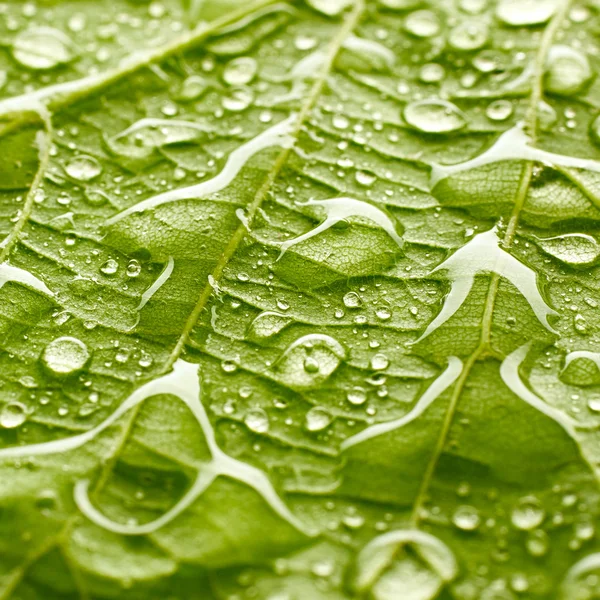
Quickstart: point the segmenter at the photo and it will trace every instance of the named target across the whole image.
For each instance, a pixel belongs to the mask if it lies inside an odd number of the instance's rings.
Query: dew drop
[[[69,37],[59,30],[49,27],[38,27],[23,31],[13,40],[12,51],[13,56],[21,65],[34,70],[49,70],[73,60],[75,56],[73,44]]]
[[[232,87],[227,94],[223,97],[221,101],[223,108],[231,112],[240,112],[247,109],[251,105],[254,100],[254,95],[251,89],[246,87]]]
[[[190,102],[198,99],[208,90],[208,83],[204,77],[197,75],[191,75],[184,80],[177,95],[177,99],[183,102]]]
[[[139,276],[141,272],[142,268],[138,260],[133,259],[128,262],[126,272],[127,276],[131,278],[135,278]]]
[[[443,66],[437,63],[427,63],[421,67],[419,75],[420,79],[425,83],[437,83],[443,80],[445,76],[445,70]]]
[[[548,552],[550,544],[548,534],[542,530],[533,530],[528,533],[526,544],[526,548],[530,555],[537,557],[543,556]]]
[[[520,499],[518,503],[513,509],[511,513],[511,522],[517,529],[529,531],[538,527],[543,521],[545,517],[545,512],[539,500],[531,495]]]
[[[436,13],[430,10],[417,10],[408,15],[404,23],[404,29],[415,37],[426,38],[432,37],[440,33],[441,25],[439,18]]]
[[[269,429],[270,424],[268,414],[261,408],[252,408],[245,414],[244,421],[245,425],[252,431],[256,433],[266,433]]]
[[[256,60],[251,57],[239,57],[230,61],[225,67],[223,73],[223,80],[227,85],[234,86],[244,86],[250,83],[256,75],[258,68]]]
[[[379,353],[372,357],[371,362],[371,368],[378,371],[386,369],[389,365],[389,359],[385,354]]]
[[[90,358],[90,354],[86,344],[74,337],[61,337],[54,340],[47,345],[44,350],[41,357],[42,363],[47,370],[52,374],[56,376],[64,376],[71,375],[80,371],[84,368]]]
[[[354,309],[362,307],[362,301],[359,295],[355,292],[349,292],[344,295],[343,300],[344,305],[348,308],[352,308]]]
[[[91,181],[100,175],[102,171],[102,167],[96,159],[90,156],[81,155],[76,157],[69,161],[65,167],[65,171],[69,177],[78,181],[85,182]]]
[[[361,387],[357,386],[350,390],[347,394],[347,399],[349,403],[355,406],[359,406],[364,404],[367,399],[367,393],[365,389]]]
[[[557,0],[502,0],[497,4],[496,15],[503,23],[512,26],[526,26],[543,24],[549,20],[555,12],[557,5]]]
[[[486,111],[486,115],[490,120],[495,121],[504,121],[510,117],[513,113],[514,108],[512,103],[508,100],[501,99],[492,102],[487,106]]]
[[[455,105],[447,101],[439,99],[429,99],[409,103],[404,109],[403,116],[405,121],[414,128],[425,133],[444,134],[460,130],[466,126],[467,122],[464,113]]]
[[[543,251],[564,263],[574,267],[586,267],[596,262],[600,256],[600,245],[595,238],[589,235],[581,234],[566,234],[549,238],[538,238],[537,243]]]
[[[579,51],[569,46],[561,45],[554,45],[550,49],[546,66],[546,71],[544,81],[545,88],[549,91],[558,94],[569,96],[577,93],[591,80],[594,74],[587,56]]]
[[[0,427],[8,429],[16,428],[24,423],[27,417],[27,411],[25,406],[18,402],[11,402],[4,405],[0,411]]]
[[[332,415],[326,410],[320,407],[313,407],[305,414],[305,427],[308,432],[315,432],[322,431],[330,425],[333,419]]]
[[[111,276],[116,274],[119,268],[119,264],[117,260],[110,258],[101,265],[100,270],[101,273],[107,276]]]
[[[452,516],[452,523],[459,529],[465,531],[474,531],[480,526],[481,520],[478,510],[474,507],[466,505],[458,507]]]
[[[488,39],[489,33],[487,25],[481,21],[464,21],[451,30],[449,36],[449,42],[451,46],[458,50],[467,51],[471,51],[476,50],[485,45]]]

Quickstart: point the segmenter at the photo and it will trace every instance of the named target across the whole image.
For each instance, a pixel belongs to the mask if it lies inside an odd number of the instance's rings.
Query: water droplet
[[[139,276],[141,272],[142,268],[140,263],[137,260],[133,259],[128,262],[126,272],[127,276],[131,278],[135,278]]]
[[[371,362],[371,368],[375,370],[382,370],[386,369],[389,365],[389,359],[385,354],[379,353],[372,357]]]
[[[528,533],[526,544],[526,548],[530,555],[538,557],[543,556],[547,553],[550,545],[549,537],[545,531],[541,530],[533,530]]]
[[[486,115],[490,120],[495,121],[503,121],[509,118],[513,113],[514,107],[511,101],[502,99],[491,102],[486,109]]]
[[[545,88],[549,91],[558,94],[570,96],[580,91],[592,78],[594,74],[588,59],[586,55],[575,49],[569,46],[561,45],[553,45],[549,50],[544,81]]]
[[[329,16],[335,16],[339,14],[352,4],[354,0],[307,0],[307,2],[311,7],[320,12]]]
[[[254,94],[250,88],[244,87],[231,87],[227,95],[223,96],[221,103],[222,103],[223,108],[231,112],[240,112],[248,108],[254,100]]]
[[[345,357],[345,350],[334,338],[323,334],[309,334],[293,342],[273,365],[274,372],[289,386],[293,388],[308,388],[317,387],[330,377]]]
[[[65,171],[69,177],[78,181],[87,182],[99,176],[102,171],[102,167],[96,159],[90,156],[81,155],[76,157],[69,161],[65,167]]]
[[[78,339],[73,337],[61,337],[54,340],[47,345],[44,350],[41,357],[42,363],[49,372],[56,376],[64,376],[71,375],[80,371],[84,368],[90,358],[90,354],[86,345]]]
[[[449,36],[449,43],[456,49],[466,51],[472,51],[481,48],[487,41],[489,33],[487,25],[482,21],[465,21],[451,29]]]
[[[25,406],[18,402],[11,402],[4,405],[0,411],[0,427],[9,429],[18,427],[24,423],[27,417],[27,410]]]
[[[88,203],[92,206],[101,206],[109,202],[110,198],[102,191],[98,189],[86,188],[85,192],[85,196]]]
[[[13,40],[12,51],[13,56],[21,65],[34,70],[48,70],[71,61],[75,56],[73,44],[69,37],[59,30],[49,27],[38,27],[23,31]]]
[[[549,238],[537,238],[536,241],[543,251],[564,263],[574,267],[586,267],[596,262],[600,256],[600,245],[595,238],[589,235],[581,234],[566,234]]]
[[[557,4],[557,0],[501,0],[497,6],[496,15],[501,21],[510,26],[525,26],[542,24],[548,21],[555,12]]]
[[[437,35],[441,29],[441,24],[437,14],[429,10],[418,10],[409,14],[405,20],[404,25],[404,29],[409,33],[417,37],[426,38]]]
[[[464,505],[457,508],[452,517],[453,524],[458,528],[464,531],[474,531],[480,526],[481,520],[478,510],[475,507]]]
[[[239,57],[230,61],[225,67],[223,73],[223,81],[230,86],[243,86],[248,84],[253,80],[256,75],[258,68],[256,60],[251,57]]]
[[[355,177],[357,183],[365,187],[369,187],[373,185],[376,180],[376,176],[369,172],[360,170],[356,172]]]
[[[360,308],[362,305],[362,301],[359,295],[355,292],[349,292],[344,295],[343,300],[344,305],[348,308]]]
[[[537,528],[543,521],[545,517],[545,512],[539,500],[531,495],[520,499],[518,503],[513,509],[511,515],[511,522],[517,529],[524,530],[531,530]]]
[[[247,412],[244,418],[245,425],[252,431],[256,433],[266,433],[269,429],[270,424],[268,414],[261,408],[253,408]]]
[[[437,63],[427,63],[421,67],[419,76],[421,80],[426,83],[437,83],[443,80],[445,76],[445,70],[443,66]]]
[[[251,341],[260,341],[272,337],[280,332],[294,320],[292,318],[276,312],[271,311],[267,311],[258,315],[250,325],[247,332],[247,338]]]
[[[598,592],[600,588],[600,553],[595,553],[584,557],[572,566],[567,573],[560,588],[560,593],[559,600],[595,600],[599,599]]]
[[[385,8],[392,10],[396,10],[401,11],[412,9],[422,4],[422,0],[379,0],[379,4]]]
[[[444,134],[460,130],[465,127],[467,123],[466,116],[453,104],[447,101],[439,99],[429,99],[409,103],[404,109],[403,116],[406,122],[415,129],[428,133]]]
[[[190,102],[198,99],[208,90],[208,83],[204,77],[197,75],[191,75],[184,80],[177,95],[177,99],[183,102]]]
[[[320,407],[313,407],[305,414],[305,427],[310,432],[315,432],[322,431],[330,425],[333,419],[332,415],[326,410]]]
[[[348,391],[347,395],[347,399],[350,404],[357,406],[359,406],[365,403],[367,399],[367,393],[365,389],[357,386]]]
[[[100,270],[101,273],[107,276],[111,276],[116,274],[119,268],[119,264],[117,260],[110,258],[101,265]]]

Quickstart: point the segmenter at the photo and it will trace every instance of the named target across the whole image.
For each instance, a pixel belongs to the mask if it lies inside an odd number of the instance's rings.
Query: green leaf
[[[600,317],[600,95],[597,3],[562,0],[361,0],[347,1],[41,0],[2,4],[0,133],[0,600],[165,600],[591,600],[597,597],[600,572]]]

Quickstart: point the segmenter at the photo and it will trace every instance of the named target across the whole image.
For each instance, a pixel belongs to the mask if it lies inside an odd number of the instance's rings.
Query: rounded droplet
[[[258,315],[250,325],[247,331],[247,338],[251,341],[260,341],[274,336],[279,333],[288,325],[293,321],[293,319],[280,313],[272,311],[267,311]]]
[[[510,117],[513,113],[514,108],[511,101],[503,99],[492,101],[487,107],[486,110],[486,115],[490,120],[495,121],[504,121]]]
[[[543,251],[564,263],[573,267],[586,267],[595,263],[600,257],[600,245],[594,237],[584,234],[563,234],[565,235],[556,236],[549,238],[538,238],[537,243]]]
[[[184,80],[177,95],[177,99],[184,102],[190,102],[198,99],[208,90],[208,84],[205,78],[198,75],[191,75]]]
[[[445,76],[445,69],[441,64],[437,63],[427,63],[421,67],[419,76],[421,80],[425,83],[437,83],[443,80]]]
[[[305,428],[310,432],[315,432],[322,431],[330,425],[333,419],[332,415],[326,410],[320,407],[313,407],[305,414]]]
[[[570,385],[574,385],[580,387],[587,387],[600,384],[600,368],[596,361],[589,356],[577,356],[577,354],[569,354],[565,360],[565,365],[560,374],[560,380]]]
[[[570,96],[578,92],[593,78],[594,74],[587,56],[581,52],[569,46],[563,45],[555,45],[550,48],[547,59],[544,83],[545,88],[549,91],[557,94]]]
[[[550,544],[548,534],[542,530],[533,530],[528,533],[526,544],[526,548],[530,555],[537,557],[543,556],[548,552]]]
[[[49,27],[38,27],[23,31],[13,40],[12,51],[13,56],[21,65],[34,70],[48,70],[69,62],[75,58],[74,48],[71,39],[59,30]]]
[[[359,406],[365,403],[367,399],[367,393],[365,389],[361,387],[357,386],[350,390],[347,394],[347,399],[349,403],[355,406]]]
[[[440,33],[441,25],[438,15],[434,12],[430,10],[418,10],[409,14],[406,18],[404,24],[404,29],[415,37],[426,38],[432,37]]]
[[[372,369],[377,370],[382,370],[386,369],[389,365],[389,359],[385,354],[379,353],[372,357],[371,361],[371,365]]]
[[[559,600],[596,600],[600,598],[598,591],[600,588],[600,553],[597,552],[584,557],[572,566],[567,573],[560,588]]]
[[[252,408],[245,414],[244,421],[245,425],[252,431],[256,433],[266,433],[269,429],[270,424],[268,414],[261,408]]]
[[[338,15],[351,5],[353,4],[353,0],[307,0],[307,3],[316,10],[328,16],[334,16]]]
[[[229,61],[225,67],[223,73],[223,81],[230,86],[243,86],[248,84],[253,80],[256,75],[258,68],[256,60],[251,57],[239,57]]]
[[[358,308],[362,306],[362,301],[359,295],[355,292],[349,292],[344,295],[343,300],[344,305],[348,308]]]
[[[135,278],[139,276],[141,272],[142,268],[138,260],[133,259],[128,262],[126,272],[127,276],[131,278]]]
[[[105,204],[111,200],[102,190],[90,188],[86,188],[85,192],[86,202],[92,206],[101,206]]]
[[[504,24],[512,26],[526,26],[543,24],[549,20],[557,9],[557,0],[500,0],[496,9],[496,15]]]
[[[426,133],[443,134],[454,132],[459,130],[465,127],[467,123],[466,117],[458,107],[447,101],[439,99],[428,99],[410,103],[404,108],[403,117],[407,124],[418,130]]]
[[[466,531],[473,531],[477,529],[481,522],[481,518],[477,509],[472,506],[465,505],[457,508],[452,517],[453,524],[459,529]]]
[[[102,167],[96,159],[90,156],[80,155],[69,161],[65,167],[65,172],[73,179],[83,182],[87,182],[99,176],[102,171]]]
[[[537,528],[543,521],[545,517],[545,512],[539,500],[531,495],[520,499],[518,503],[514,508],[511,514],[511,522],[517,529],[529,531]]]
[[[293,342],[273,365],[273,371],[288,387],[301,389],[317,387],[326,381],[338,367],[346,355],[345,350],[338,341],[330,336],[322,334],[309,334]]]
[[[380,5],[387,9],[400,11],[412,9],[417,7],[422,4],[422,0],[379,0]]]
[[[251,89],[246,87],[232,87],[229,91],[227,95],[223,96],[221,103],[222,103],[223,108],[232,112],[239,112],[248,108],[254,100],[254,95]]]
[[[54,340],[47,345],[43,351],[41,359],[44,366],[50,373],[56,376],[64,376],[71,375],[80,371],[84,368],[90,358],[90,354],[87,347],[83,342],[76,338],[70,337],[61,337]]]
[[[477,50],[486,44],[489,34],[488,26],[482,21],[465,21],[451,29],[449,36],[449,42],[451,46],[458,50],[467,51]]]
[[[101,273],[107,276],[111,276],[116,274],[119,268],[119,264],[117,260],[110,258],[101,265],[100,270]]]
[[[11,402],[4,405],[0,411],[0,427],[9,429],[18,427],[24,423],[27,417],[27,410],[25,406],[18,402]]]

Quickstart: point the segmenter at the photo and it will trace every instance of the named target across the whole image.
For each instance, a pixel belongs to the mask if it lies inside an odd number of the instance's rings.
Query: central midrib
[[[480,359],[499,355],[491,346],[491,331],[495,304],[499,287],[500,277],[497,273],[492,273],[486,297],[481,327],[481,333],[478,345],[465,361],[462,372],[455,384],[432,457],[427,466],[411,513],[410,525],[415,528],[419,527],[428,492],[440,458],[445,446],[465,385],[474,366]],[[535,58],[534,73],[524,125],[533,145],[537,139],[538,129],[538,114],[539,104],[543,97],[543,80],[548,52],[573,0],[564,0],[545,29]],[[512,247],[521,213],[525,204],[533,173],[534,162],[528,161],[523,165],[514,207],[501,242],[506,251]]]

